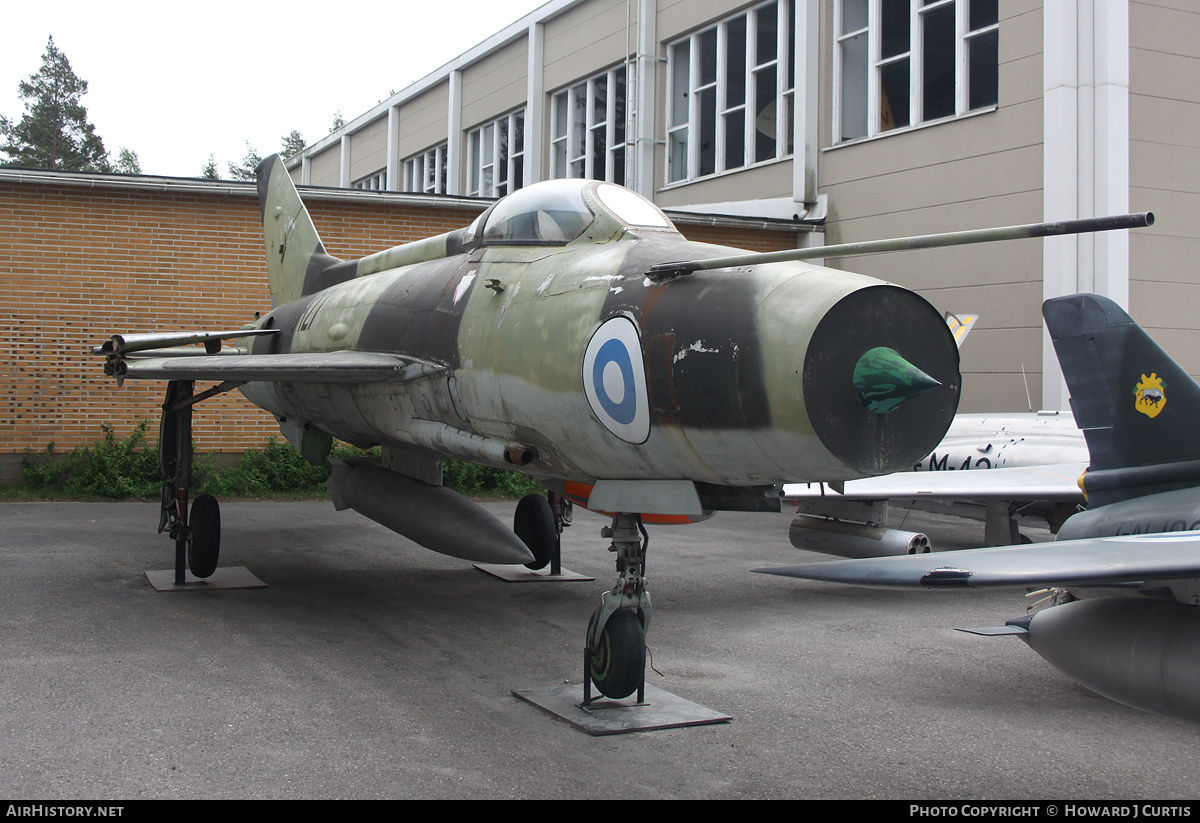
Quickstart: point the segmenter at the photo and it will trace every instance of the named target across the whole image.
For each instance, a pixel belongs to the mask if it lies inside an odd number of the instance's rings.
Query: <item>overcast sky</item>
[[[347,122],[543,4],[546,0],[340,0],[334,3],[261,3],[256,0],[212,0],[204,4],[176,4],[138,0],[110,2],[63,0],[44,7],[35,3],[8,3],[3,16],[4,41],[0,53],[0,113],[13,120],[25,114],[17,85],[39,70],[48,36],[67,57],[75,73],[90,84],[82,102],[114,162],[120,146],[136,151],[145,174],[198,177],[211,153],[224,177],[227,164],[244,158],[247,140],[263,156],[279,150],[283,135],[297,128],[309,143],[327,134],[339,109]]]

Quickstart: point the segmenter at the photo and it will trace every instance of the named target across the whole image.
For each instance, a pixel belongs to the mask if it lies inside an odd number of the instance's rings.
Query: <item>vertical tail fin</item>
[[[1129,315],[1110,299],[1091,293],[1051,299],[1043,303],[1043,314],[1069,389],[1075,420],[1085,434],[1092,464],[1084,482],[1092,506],[1169,489],[1200,485],[1200,438],[1196,435],[1200,415],[1200,387]]]
[[[261,216],[265,241],[273,307],[296,300],[321,288],[322,272],[342,261],[327,255],[314,225],[280,157],[276,154],[264,159],[256,169]]]

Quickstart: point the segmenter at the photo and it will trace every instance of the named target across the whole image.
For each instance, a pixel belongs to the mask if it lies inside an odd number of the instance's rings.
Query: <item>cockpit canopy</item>
[[[618,225],[674,230],[670,220],[653,204],[633,192],[613,184],[579,179],[561,179],[541,182],[519,190],[505,197],[483,215],[482,241],[484,245],[561,245],[581,237],[597,219],[597,209],[603,209]]]

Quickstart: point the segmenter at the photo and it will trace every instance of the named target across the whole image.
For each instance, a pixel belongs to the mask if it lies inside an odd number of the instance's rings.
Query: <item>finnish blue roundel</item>
[[[586,396],[592,410],[603,425],[616,436],[627,442],[637,444],[644,442],[648,438],[650,424],[645,373],[638,330],[632,321],[625,317],[614,317],[602,324],[593,335],[585,351],[583,375]]]

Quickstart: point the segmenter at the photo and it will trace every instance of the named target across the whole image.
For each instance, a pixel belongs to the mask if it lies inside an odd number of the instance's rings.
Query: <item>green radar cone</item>
[[[863,406],[870,411],[883,414],[891,411],[905,401],[942,384],[907,361],[896,350],[886,347],[876,347],[864,353],[855,366],[853,380],[856,397]]]

